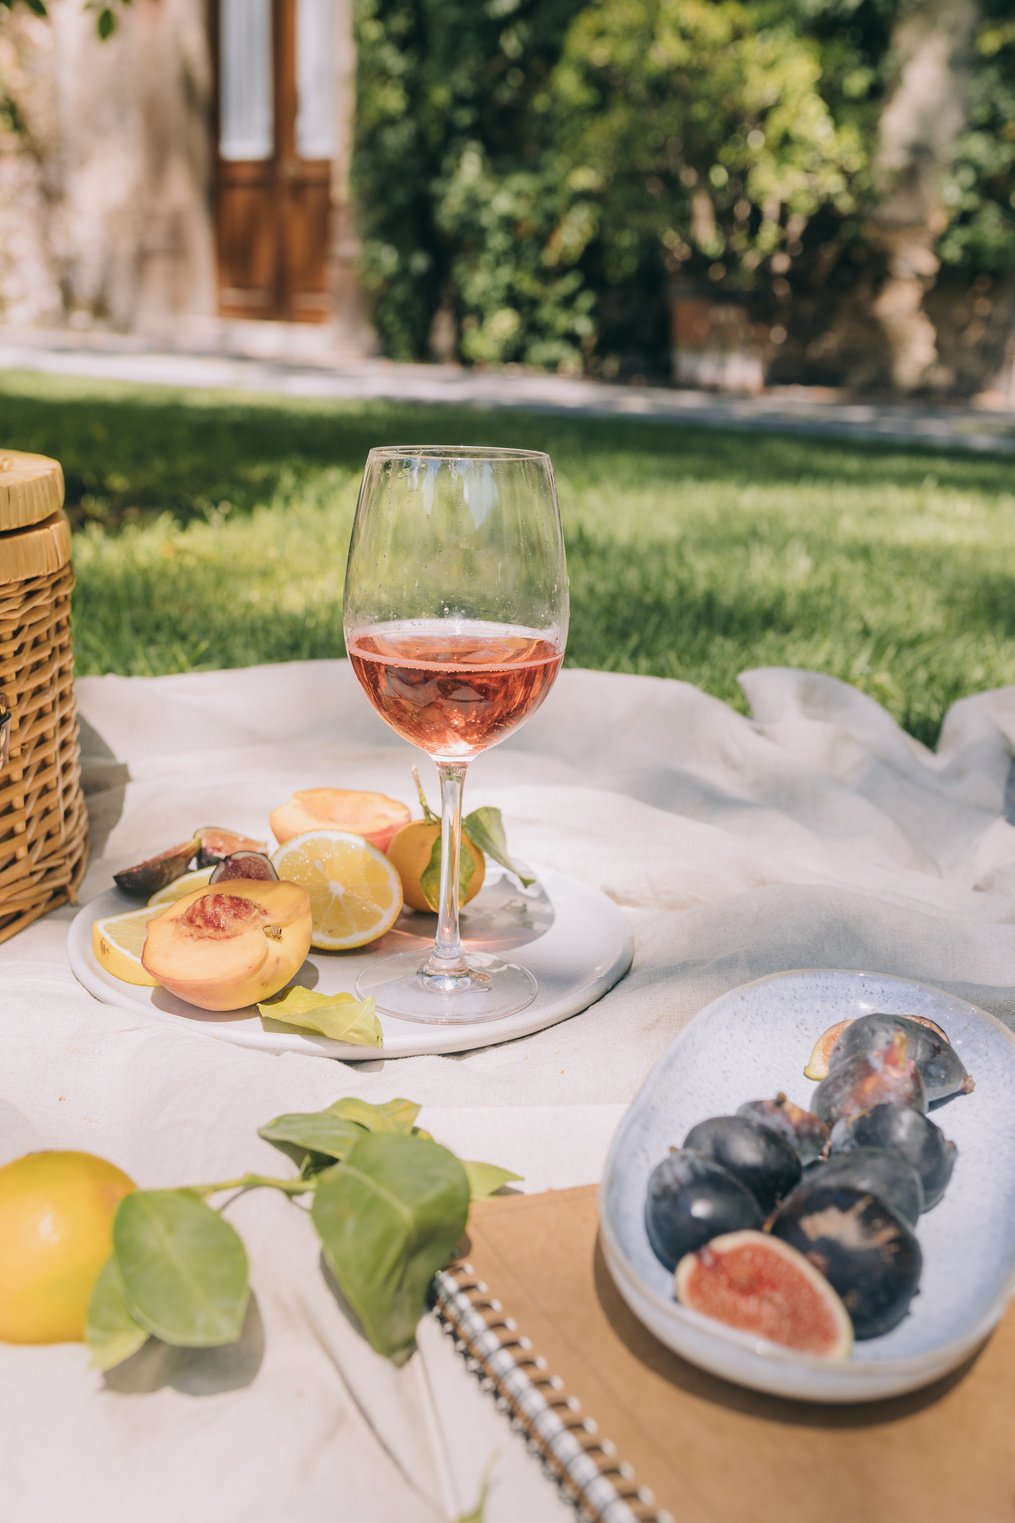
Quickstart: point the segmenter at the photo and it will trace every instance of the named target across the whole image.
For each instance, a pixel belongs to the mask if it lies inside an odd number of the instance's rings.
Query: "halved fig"
[[[792,1349],[831,1360],[845,1360],[853,1345],[853,1330],[848,1311],[832,1286],[798,1249],[761,1231],[743,1230],[715,1237],[700,1250],[686,1255],[677,1266],[675,1284],[677,1299],[684,1305],[729,1326]]]
[[[850,1022],[848,1017],[835,1023],[823,1032],[815,1043],[803,1072],[805,1076],[813,1080],[820,1081],[827,1077],[829,1070],[829,1057],[836,1043]]]
[[[929,1103],[959,1093],[970,1093],[975,1086],[962,1061],[945,1034],[938,1028],[911,1017],[872,1013],[851,1021],[834,1046],[829,1061],[833,1070],[843,1061],[859,1053],[869,1053],[884,1048],[896,1034],[901,1032],[905,1038],[907,1055],[915,1062],[923,1080]]]
[[[198,841],[197,867],[206,867],[215,865],[226,857],[242,851],[262,853],[266,851],[267,842],[247,837],[229,829],[219,827],[210,826],[201,828],[197,833]]]
[[[278,881],[279,876],[271,860],[265,853],[251,850],[241,850],[224,857],[213,870],[208,883],[215,884],[225,881],[240,879],[271,881]]]
[[[861,1052],[833,1064],[827,1077],[819,1085],[812,1098],[811,1107],[814,1114],[829,1125],[841,1119],[859,1115],[882,1103],[899,1103],[924,1113],[927,1108],[926,1090],[917,1065],[907,1054],[906,1035],[900,1031],[892,1035],[885,1047],[869,1053]]]
[[[835,1023],[822,1032],[813,1047],[804,1071],[806,1077],[819,1081],[827,1077],[833,1052],[847,1028],[853,1024],[855,1019],[861,1020],[865,1017],[843,1019]],[[928,1017],[908,1014],[902,1019],[916,1022],[938,1036],[943,1041],[948,1042],[947,1035],[940,1026]]]
[[[187,841],[174,846],[143,862],[115,873],[114,880],[118,887],[128,894],[146,898],[180,877],[187,869],[200,845],[200,837],[196,834]]]

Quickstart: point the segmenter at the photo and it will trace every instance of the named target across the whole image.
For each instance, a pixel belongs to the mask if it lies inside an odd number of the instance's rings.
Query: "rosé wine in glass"
[[[468,766],[475,755],[503,741],[545,700],[563,661],[568,621],[568,591],[562,530],[552,466],[541,452],[464,446],[400,446],[371,449],[364,469],[346,569],[343,629],[350,663],[366,695],[388,725],[435,761],[441,784],[441,879],[434,949],[421,965],[419,953],[379,958],[360,977],[357,988],[375,996],[380,1010],[404,1019],[441,1023],[487,1021],[523,1010],[537,994],[536,980],[525,967],[462,948],[459,917],[462,792]]]
[[[448,628],[448,622],[420,620],[382,625],[351,633],[347,641],[349,659],[366,694],[386,722],[402,736],[434,758],[466,759],[500,742],[541,704],[561,667],[563,652],[536,631],[475,621]]]

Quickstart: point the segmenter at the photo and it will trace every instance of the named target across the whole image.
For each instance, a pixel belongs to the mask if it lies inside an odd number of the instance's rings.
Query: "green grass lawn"
[[[805,667],[835,675],[871,694],[917,737],[932,743],[947,705],[971,692],[1015,682],[1015,522],[1011,459],[644,422],[372,403],[292,400],[212,392],[182,392],[16,374],[0,377],[0,445],[50,453],[63,462],[75,535],[75,650],[79,672],[157,673],[342,654],[341,599],[345,557],[361,464],[371,444],[414,441],[508,444],[548,449],[556,466],[573,593],[567,664],[684,679],[740,707],[737,672],[766,664]]]

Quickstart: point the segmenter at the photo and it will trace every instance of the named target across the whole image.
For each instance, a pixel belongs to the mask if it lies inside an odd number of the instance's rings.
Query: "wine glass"
[[[371,449],[366,461],[352,533],[345,580],[344,625],[347,652],[356,676],[383,720],[436,763],[441,791],[441,873],[435,945],[422,964],[418,951],[381,958],[360,976],[357,991],[375,996],[380,1010],[403,1019],[440,1023],[497,1019],[522,1009],[534,999],[538,983],[527,969],[477,951],[464,955],[459,927],[459,879],[463,785],[472,757],[505,739],[539,706],[549,691],[563,660],[568,620],[568,589],[561,524],[551,461],[541,452],[500,448],[395,445]]]

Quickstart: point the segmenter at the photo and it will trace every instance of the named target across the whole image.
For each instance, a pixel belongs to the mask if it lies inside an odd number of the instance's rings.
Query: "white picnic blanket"
[[[582,878],[624,907],[637,943],[631,973],[593,1008],[537,1035],[453,1057],[431,1056],[348,1065],[314,1056],[258,1053],[97,1002],[76,983],[65,954],[69,907],[0,946],[0,1161],[34,1146],[85,1148],[111,1158],[145,1186],[177,1185],[285,1167],[255,1129],[282,1111],[320,1108],[344,1094],[419,1100],[428,1129],[465,1156],[492,1159],[524,1174],[527,1190],[595,1181],[620,1114],[673,1036],[718,993],[766,974],[805,967],[864,969],[941,985],[1015,1025],[1015,688],[981,694],[953,706],[935,753],[910,740],[875,703],[837,681],[806,672],[764,669],[742,678],[751,718],[676,681],[566,670],[542,710],[510,741],[475,762],[465,805],[498,804],[519,857]],[[475,1504],[484,1465],[499,1452],[485,1523],[555,1523],[571,1515],[433,1326],[422,1329],[423,1355],[397,1371],[372,1354],[342,1318],[321,1276],[312,1230],[282,1197],[259,1191],[229,1209],[250,1250],[256,1306],[237,1349],[186,1354],[152,1346],[105,1380],[90,1371],[82,1347],[0,1348],[0,1517],[7,1523],[313,1523],[444,1523]],[[85,678],[78,688],[93,847],[83,900],[109,888],[112,873],[213,822],[264,837],[268,811],[297,788],[326,784],[377,789],[413,803],[412,752],[376,718],[341,660],[149,679]]]

